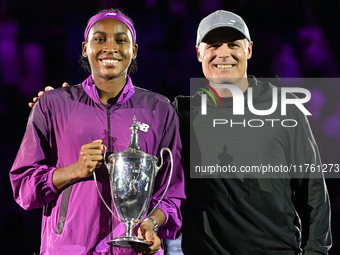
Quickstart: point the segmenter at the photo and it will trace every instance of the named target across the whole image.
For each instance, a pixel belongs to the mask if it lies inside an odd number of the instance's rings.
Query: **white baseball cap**
[[[207,34],[211,31],[217,28],[228,27],[235,29],[242,33],[248,41],[251,41],[249,31],[247,26],[243,19],[239,16],[231,12],[222,10],[218,10],[210,14],[201,20],[201,21],[198,28],[197,33],[196,45],[199,45],[200,43]]]

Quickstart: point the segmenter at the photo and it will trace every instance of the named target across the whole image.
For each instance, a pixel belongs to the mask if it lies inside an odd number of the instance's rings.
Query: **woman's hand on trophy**
[[[35,104],[44,93],[51,90],[55,90],[54,89],[52,86],[46,86],[44,89],[44,91],[39,91],[37,95],[38,96],[33,98],[33,102],[30,102],[28,103],[29,107],[33,108],[33,107]],[[62,85],[62,87],[67,87],[70,85],[66,82],[65,81]]]
[[[160,249],[161,245],[161,241],[160,239],[154,231],[154,225],[151,221],[147,220],[143,222],[142,222],[139,228],[138,229],[138,237],[143,239],[150,244],[149,248],[144,245],[134,245],[134,250],[140,254],[154,254]]]
[[[158,237],[156,233],[158,229],[158,227],[162,226],[166,220],[166,217],[164,213],[161,209],[156,208],[150,215],[150,216],[144,219],[138,229],[138,237],[139,237],[143,239],[151,245],[148,247],[144,245],[139,245],[135,247],[136,246],[133,247],[138,253],[143,254],[154,254],[160,249],[161,245],[161,241],[159,237]]]
[[[79,158],[77,162],[73,164],[63,167],[56,169],[53,174],[53,183],[55,187],[59,190],[61,190],[81,179],[88,177],[92,175],[95,168],[101,167],[103,157],[102,153],[104,146],[101,139],[99,139],[87,144],[83,145],[79,154]]]

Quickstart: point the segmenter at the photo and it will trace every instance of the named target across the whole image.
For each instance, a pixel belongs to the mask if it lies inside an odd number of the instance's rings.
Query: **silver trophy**
[[[163,151],[166,150],[170,153],[171,167],[169,179],[163,195],[156,205],[146,217],[148,217],[157,207],[163,198],[169,186],[171,180],[173,168],[173,158],[170,149],[166,148],[161,148],[161,164],[157,167],[158,158],[154,156],[141,151],[138,132],[140,127],[136,124],[136,117],[134,116],[133,123],[130,129],[132,133],[130,139],[130,143],[127,150],[122,152],[111,154],[108,158],[109,162],[105,161],[107,148],[105,146],[104,158],[104,162],[108,170],[109,175],[112,199],[116,215],[106,203],[103,198],[98,187],[95,171],[93,173],[96,186],[100,197],[108,209],[119,221],[125,225],[126,231],[124,236],[114,238],[107,243],[110,245],[123,248],[132,248],[131,244],[143,244],[149,246],[149,244],[142,239],[134,236],[133,231],[134,226],[140,222],[142,217],[147,211],[149,206],[149,202],[152,195],[156,174],[163,164]]]

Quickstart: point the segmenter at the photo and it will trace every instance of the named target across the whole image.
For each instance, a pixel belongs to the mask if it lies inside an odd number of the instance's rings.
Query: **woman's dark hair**
[[[91,73],[91,67],[88,58],[81,55],[80,58],[79,62],[80,62],[82,68],[90,73]],[[96,13],[95,15],[106,11],[112,11],[120,13],[126,16],[130,21],[133,26],[134,26],[134,24],[131,18],[126,15],[123,10],[117,9],[112,8],[110,9],[104,9]],[[132,59],[132,60],[128,68],[128,74],[131,75],[137,70],[137,63],[136,59]],[[137,43],[133,41],[133,44]]]

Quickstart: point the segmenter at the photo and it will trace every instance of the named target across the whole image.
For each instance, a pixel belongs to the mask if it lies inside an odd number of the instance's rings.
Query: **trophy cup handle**
[[[110,212],[118,221],[122,223],[122,221],[115,215],[111,209],[107,204],[104,199],[99,189],[97,182],[96,173],[95,174],[96,169],[94,169],[93,174],[94,179],[96,188],[97,188],[98,193],[102,201],[107,208]],[[107,167],[108,171],[109,171],[109,165],[107,164],[106,159],[107,148],[103,143],[104,149],[103,160],[106,167]]]
[[[171,166],[170,170],[169,179],[166,187],[164,191],[162,196],[158,202],[150,212],[145,218],[149,217],[152,213],[157,207],[163,199],[169,187],[171,180],[173,172],[173,156],[171,150],[169,148],[163,147],[165,148],[162,148],[160,153],[161,157],[161,161],[160,166],[157,166],[156,169],[156,176],[161,166],[162,168],[163,162],[163,152],[164,150],[168,151],[170,156],[171,162]]]

